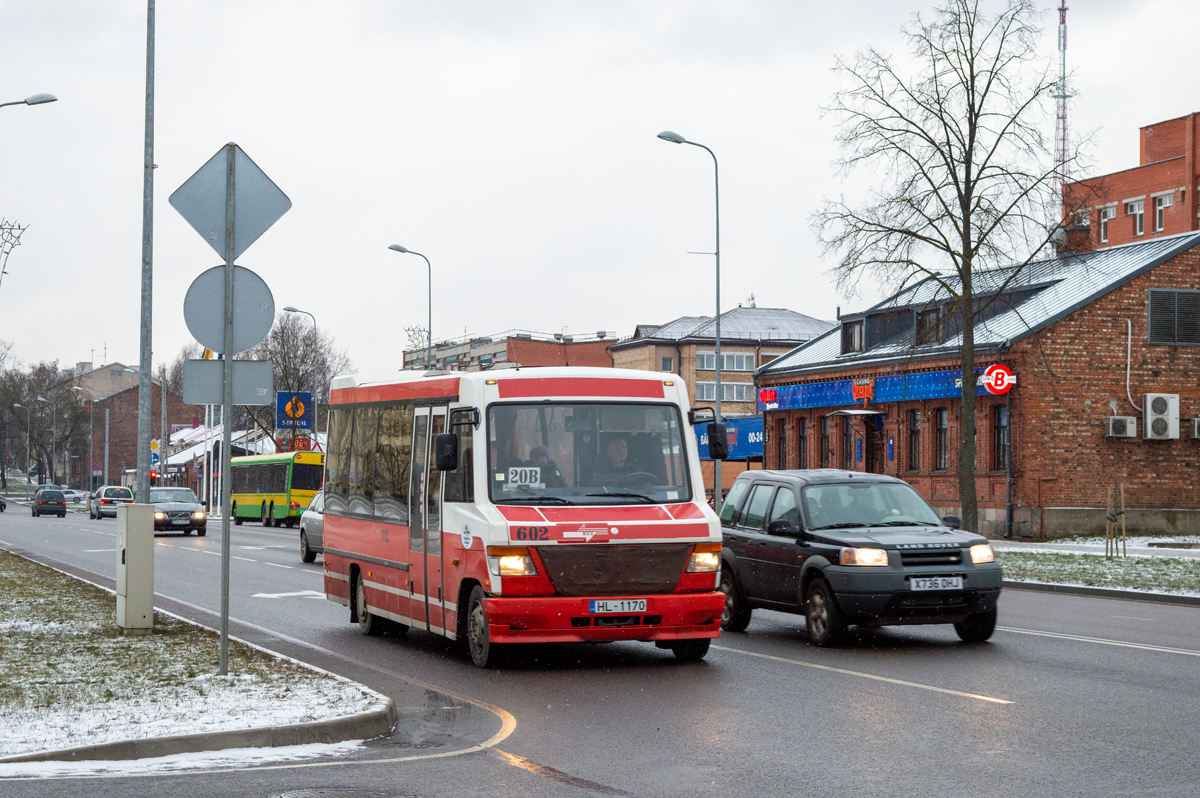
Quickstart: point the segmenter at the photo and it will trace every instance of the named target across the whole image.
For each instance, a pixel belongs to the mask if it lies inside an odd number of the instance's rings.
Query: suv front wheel
[[[998,616],[998,612],[995,608],[990,611],[969,615],[963,622],[954,624],[955,631],[964,642],[982,642],[988,640],[993,634]]]
[[[822,647],[836,644],[845,632],[847,622],[834,601],[833,595],[827,583],[822,579],[815,579],[808,588],[805,609],[807,627],[810,639],[813,644]]]
[[[721,620],[721,628],[726,631],[735,632],[740,632],[746,629],[751,619],[751,609],[745,605],[732,573],[723,567],[718,591],[725,595],[725,605]]]

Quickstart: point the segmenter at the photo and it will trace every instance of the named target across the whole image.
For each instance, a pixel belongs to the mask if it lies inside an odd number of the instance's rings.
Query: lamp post
[[[716,206],[715,223],[716,236],[714,252],[716,268],[715,289],[716,304],[715,323],[715,407],[714,414],[716,423],[722,423],[721,405],[722,395],[721,373],[722,369],[720,324],[721,320],[720,299],[720,247],[719,224],[719,172],[717,158],[710,148],[702,144],[688,140],[676,133],[668,130],[659,133],[658,138],[677,144],[688,144],[699,147],[707,151],[713,159],[714,164],[715,208]],[[714,510],[720,515],[722,501],[722,489],[721,460],[714,460]]]
[[[312,400],[313,404],[313,436],[319,446],[319,417],[318,412],[319,408],[318,395],[318,350],[317,325],[314,314],[291,306],[284,306],[283,311],[291,313],[302,313],[312,318],[314,342],[313,349],[313,363],[314,375]]]
[[[93,482],[94,447],[94,399],[89,397],[85,400],[89,405],[89,456],[87,465],[88,487],[89,494],[94,487]],[[79,386],[73,386],[71,390],[86,393],[85,389]]]
[[[53,425],[51,459],[51,484],[57,484],[56,471],[56,435],[57,413],[56,403],[42,397],[37,397],[37,401],[46,403],[51,405],[53,414],[52,421]]]
[[[23,104],[28,105],[38,105],[57,101],[56,96],[46,93],[39,93],[26,98],[22,100],[0,103],[0,107]]]
[[[431,265],[428,258],[419,252],[412,251],[398,244],[389,245],[389,249],[404,254],[412,254],[417,255],[426,260],[428,271],[428,297],[429,309],[428,314],[426,371],[433,368],[431,351],[432,347],[432,276]]]
[[[26,409],[26,415],[27,441],[26,452],[25,471],[27,478],[27,482],[29,481],[30,441],[30,409],[18,403],[14,403],[13,408]]]

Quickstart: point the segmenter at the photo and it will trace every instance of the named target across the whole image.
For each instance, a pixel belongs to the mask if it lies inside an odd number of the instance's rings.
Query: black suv
[[[837,642],[849,624],[868,626],[907,624],[953,623],[960,638],[971,643],[987,640],[994,632],[1002,572],[985,537],[958,529],[958,520],[951,515],[942,520],[908,483],[892,477],[839,470],[748,471],[738,476],[721,510],[724,542],[720,588],[727,598],[721,626],[728,631],[744,631],[755,607],[805,614],[810,640],[821,647]]]

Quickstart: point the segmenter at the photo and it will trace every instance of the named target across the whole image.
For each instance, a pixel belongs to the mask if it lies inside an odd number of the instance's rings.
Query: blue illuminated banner
[[[961,396],[961,370],[940,371],[882,376],[867,380],[848,379],[835,381],[763,388],[758,392],[758,407],[759,411],[849,406],[861,403],[865,395],[872,403],[954,398]],[[985,395],[989,393],[982,383],[983,367],[976,370],[976,395]]]
[[[312,392],[297,392],[277,391],[277,410],[276,429],[312,429]]]
[[[740,418],[724,419],[729,447],[728,460],[745,460],[749,458],[761,458],[763,454],[763,420],[761,416]],[[698,440],[700,460],[710,460],[708,444],[707,423],[695,425],[694,430]]]

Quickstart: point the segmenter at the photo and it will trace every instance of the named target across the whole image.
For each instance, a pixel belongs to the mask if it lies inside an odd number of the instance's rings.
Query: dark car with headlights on
[[[195,531],[199,537],[206,535],[207,515],[192,489],[179,487],[151,488],[149,495],[150,501],[154,506],[154,531],[180,531],[187,535]]]
[[[1002,572],[987,538],[959,529],[957,517],[941,518],[909,484],[893,477],[849,471],[818,469],[785,471],[748,471],[738,476],[721,510],[723,538],[721,590],[727,597],[721,626],[728,631],[744,631],[755,607],[805,614],[810,640],[819,647],[836,643],[851,624],[862,626],[951,623],[963,641],[980,642],[989,639],[995,627]]]

